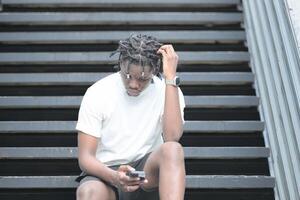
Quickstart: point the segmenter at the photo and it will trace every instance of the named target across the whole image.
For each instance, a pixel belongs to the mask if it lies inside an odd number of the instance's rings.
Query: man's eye
[[[126,74],[125,78],[126,76],[126,79],[131,79],[133,77],[129,74]]]
[[[140,78],[139,81],[146,82],[150,80],[152,78]]]

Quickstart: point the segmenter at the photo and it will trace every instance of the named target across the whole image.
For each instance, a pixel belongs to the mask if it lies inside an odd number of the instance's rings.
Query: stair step
[[[75,128],[76,124],[76,121],[14,121],[0,121],[0,133],[29,133],[27,132],[34,133],[48,133],[46,132],[59,133],[72,132],[72,133],[76,132]]]
[[[189,132],[239,132],[250,132],[263,131],[264,129],[264,122],[258,121],[186,121],[185,125],[184,126],[184,131]]]
[[[274,178],[269,176],[247,176],[239,175],[241,176],[205,175],[186,175],[186,188],[192,189],[205,188],[225,188],[229,189],[238,188],[273,188],[275,184]],[[63,188],[74,188],[79,184],[75,182],[76,176],[2,176],[0,179],[0,188]]]
[[[65,12],[45,13],[40,12],[36,13],[32,12],[2,12],[0,15],[0,24],[21,25],[91,25],[119,25],[123,24],[138,25],[148,25],[152,24],[159,25],[181,25],[222,24],[232,24],[241,23],[243,14],[239,13],[202,12],[168,12],[170,13],[162,12],[95,12],[86,13],[74,12]]]
[[[236,188],[273,188],[275,185],[275,179],[274,177],[266,176],[231,176],[209,175],[192,175],[186,177],[186,184],[187,188],[225,188],[229,189]]]
[[[17,85],[21,86],[32,85],[37,85],[41,86],[50,85],[90,85],[99,80],[112,73],[2,73],[0,76],[0,85]],[[193,72],[195,73],[187,72],[179,72],[178,75],[181,79],[181,84],[184,85],[234,85],[253,83],[254,79],[254,75],[250,72],[200,72]]]
[[[185,131],[182,137],[179,142],[184,146],[189,147],[263,147],[265,146],[262,132],[256,131],[258,132],[249,131],[251,132],[189,132]],[[28,132],[18,133],[10,132],[0,133],[0,147],[73,147],[77,146],[77,135],[75,130],[72,132],[68,132],[54,133],[50,131],[42,133],[36,132]]]
[[[184,97],[185,99],[186,107],[189,108],[224,108],[243,107],[247,107],[258,106],[259,104],[259,98],[255,96],[186,96]]]
[[[264,147],[184,147],[185,157],[187,159],[238,159],[245,158],[267,158],[269,155],[269,149]],[[77,159],[77,147],[0,147],[0,155],[1,159]]]
[[[1,43],[18,44],[51,44],[92,43],[92,44],[99,43],[116,43],[120,40],[135,32],[131,31],[73,31],[71,32],[0,32],[0,39]],[[245,40],[245,31],[140,31],[135,33],[143,34],[147,34],[159,38],[159,41],[164,42],[175,44],[173,43],[185,43],[189,44],[206,43],[213,43],[220,42],[225,43],[240,42]]]
[[[79,108],[83,96],[41,96],[43,97],[37,96],[0,96],[0,109],[7,109],[12,108],[10,109],[29,108]],[[259,98],[255,96],[185,96],[186,108],[240,108],[258,106],[259,104]]]
[[[185,157],[187,159],[236,159],[257,158],[265,158],[269,157],[270,153],[269,149],[265,147],[184,147]]]
[[[186,189],[185,194],[185,200],[197,200],[201,199],[212,200],[255,200],[275,200],[274,196],[274,192],[273,188],[261,188],[253,189],[249,188],[241,189],[217,189],[211,188],[213,189],[207,189],[204,188],[200,189]],[[44,188],[46,189],[1,189],[0,198],[2,200],[38,200],[36,199],[43,200],[74,200],[75,198],[76,188],[70,188],[50,189]]]
[[[0,121],[53,121],[51,120],[60,121],[70,121],[78,119],[78,108],[22,108],[18,109],[0,109]],[[202,121],[245,121],[254,120],[258,121],[260,119],[258,111],[256,107],[251,107],[247,108],[185,108],[185,120],[188,121],[190,120],[195,121],[197,120]]]
[[[189,175],[261,175],[268,176],[270,175],[267,158],[243,158],[237,159],[233,158],[219,159],[209,158],[207,159],[186,159],[185,164],[186,174]],[[60,176],[79,175],[81,172],[77,159],[0,159],[0,176]]]
[[[115,72],[114,64],[52,64],[29,64],[25,65],[23,64],[0,64],[0,74],[3,73],[64,73],[68,72],[69,73],[75,73],[82,72],[86,73],[93,72],[97,73],[98,72]],[[251,67],[250,69],[247,62],[242,62],[240,63],[216,64],[180,64],[177,69],[177,73],[186,72],[244,72],[251,72]]]
[[[72,133],[76,132],[75,128],[76,124],[76,121],[0,121],[0,133],[50,133],[48,132],[55,133],[64,133],[68,132]],[[264,127],[264,122],[258,121],[186,121],[184,127],[184,132],[192,132],[196,133],[203,132],[207,133],[208,132],[212,132],[216,133],[222,132],[226,133],[227,132],[252,132],[263,131]]]
[[[120,7],[125,6],[135,7],[133,6],[139,7],[143,6],[148,7],[148,6],[155,7],[159,7],[167,5],[172,7],[191,6],[212,6],[231,5],[235,5],[240,4],[240,0],[185,0],[184,2],[180,0],[171,0],[165,1],[157,0],[153,0],[150,2],[146,0],[113,0],[115,1],[107,0],[66,0],[62,1],[56,0],[3,0],[1,1],[4,6],[9,5],[29,7],[87,7]]]
[[[162,30],[176,31],[181,30],[240,30],[244,30],[240,23],[232,24],[197,24],[195,25],[191,24],[171,25],[173,24],[168,25],[152,24],[122,24],[100,25],[88,25],[90,24],[84,25],[72,25],[68,26],[64,24],[42,25],[38,25],[20,24],[22,25],[6,24],[0,23],[0,31],[3,32],[34,32],[38,31],[39,32],[44,31],[48,32],[49,31],[95,31],[138,31],[153,30],[151,31]]]
[[[111,52],[49,52],[45,52],[39,53],[35,52],[31,53],[27,52],[20,53],[0,53],[0,64],[108,64],[117,63],[117,56],[110,58]],[[213,63],[211,64],[245,62],[249,61],[249,56],[248,52],[238,52],[227,51],[223,52],[176,52],[180,58],[180,64],[186,64]]]
[[[0,45],[0,52],[13,53],[24,53],[28,52],[37,53],[48,52],[46,53],[55,52],[59,52],[63,53],[68,52],[89,52],[114,51],[119,46],[115,43],[111,44],[99,44],[95,43],[93,44],[6,44]],[[178,51],[202,52],[224,52],[229,51],[238,52],[242,52],[247,50],[243,43],[231,44],[196,44],[198,45],[190,44],[179,44],[177,43],[173,45],[177,52]],[[244,62],[231,61],[232,63],[227,63],[233,65],[240,65],[247,64]],[[215,61],[213,62],[221,62],[215,64],[219,64],[225,65],[226,63],[220,63],[223,61]],[[109,67],[110,69],[114,69],[106,64],[105,68]],[[209,61],[212,62],[214,61]],[[228,62],[230,61],[225,61]]]
[[[82,96],[85,94],[86,90],[92,83],[84,85],[28,85],[30,84],[24,85],[17,85],[19,84],[14,85],[5,83],[1,83],[0,79],[0,92],[2,96]],[[180,88],[183,92],[184,95],[190,95],[194,96],[198,95],[205,96],[221,96],[225,95],[231,96],[240,95],[255,96],[256,94],[251,82],[244,84],[237,85],[237,84],[232,85],[231,83],[227,84],[225,81],[224,85],[212,85],[216,82],[212,82],[205,85],[187,85],[181,84]],[[1,78],[1,72],[0,75]]]
[[[264,147],[265,145],[263,136],[262,132],[229,132],[195,132],[193,133],[185,131],[182,137],[179,142],[184,146],[191,147]],[[2,140],[11,141],[11,144],[15,144],[21,147],[26,146],[23,144],[27,144],[27,146],[36,146],[36,141],[40,141],[38,137],[40,134],[31,135],[26,139],[27,134],[16,134],[15,135],[9,134],[1,134]],[[76,146],[77,136],[76,134],[67,136],[68,135],[62,133],[55,137],[65,139],[60,141],[55,143],[48,139],[52,133],[43,134],[43,138],[46,142],[38,142],[39,146]],[[4,145],[0,143],[0,146],[7,146],[3,141]],[[52,142],[48,143],[46,141],[47,139]],[[69,138],[69,140],[66,139]]]

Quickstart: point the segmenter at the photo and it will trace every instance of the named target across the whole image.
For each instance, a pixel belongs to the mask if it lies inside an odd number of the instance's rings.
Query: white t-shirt
[[[155,76],[153,78],[153,82],[139,94],[140,95],[135,97],[127,95],[120,73],[114,73],[98,81],[87,90],[83,98],[79,112],[78,121],[76,127],[77,130],[93,136],[99,138],[97,147],[96,158],[108,166],[128,163],[139,159],[149,152],[151,152],[163,143],[162,132],[162,118],[164,107],[165,85],[164,81]],[[179,88],[180,106],[183,119],[183,110],[185,106],[183,94]]]

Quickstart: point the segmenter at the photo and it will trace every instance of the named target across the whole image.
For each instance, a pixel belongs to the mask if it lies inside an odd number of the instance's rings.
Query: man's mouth
[[[130,96],[137,96],[141,93],[140,92],[139,90],[127,89],[127,94]]]

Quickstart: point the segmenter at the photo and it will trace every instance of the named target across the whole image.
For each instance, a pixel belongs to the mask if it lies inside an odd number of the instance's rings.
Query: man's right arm
[[[87,173],[94,176],[98,177],[107,182],[112,184],[126,192],[131,192],[137,190],[140,186],[140,184],[148,180],[139,180],[139,178],[130,178],[125,173],[134,169],[128,165],[121,165],[117,171],[111,169],[105,165],[100,161],[96,159],[96,153],[98,142],[98,138],[89,135],[82,132],[78,132],[78,151],[79,165],[82,170]]]
[[[96,153],[98,142],[98,138],[92,136],[84,133],[82,132],[78,132],[78,155],[79,165],[81,169],[82,170],[87,173],[94,176],[98,177],[112,184],[115,184],[117,179],[117,173],[116,171],[109,168],[103,164],[103,163],[96,159]]]

